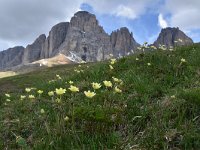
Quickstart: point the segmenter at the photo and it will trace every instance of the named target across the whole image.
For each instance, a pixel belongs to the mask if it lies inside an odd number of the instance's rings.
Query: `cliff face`
[[[108,57],[109,54],[112,53],[112,46],[110,40],[110,36],[106,33],[105,32],[101,26],[100,27],[96,18],[95,15],[89,13],[84,11],[83,11],[76,13],[71,19],[65,40],[62,44],[59,49],[60,52],[66,55],[69,55],[70,51],[74,53],[79,57],[86,61],[98,61],[103,60]]]
[[[45,41],[43,49],[42,49],[40,57],[43,58],[47,58],[51,57],[57,53],[57,51],[56,51],[63,42],[64,41],[67,34],[68,26],[69,28],[69,23],[67,22],[63,22],[61,23],[60,23],[52,27],[51,32],[50,30],[49,35]]]
[[[43,34],[39,36],[32,44],[27,46],[24,51],[23,60],[24,65],[25,63],[29,63],[34,61],[40,59],[41,52],[44,46],[44,43],[46,39],[46,36]]]
[[[158,47],[160,45],[158,44],[163,45],[164,45],[168,47],[169,48],[170,46],[174,46],[189,45],[193,43],[192,39],[188,37],[185,33],[180,30],[178,29],[180,28],[175,28],[167,27],[169,28],[162,29],[160,34],[159,35],[159,36],[155,42],[154,41],[154,45]]]
[[[122,27],[124,28],[121,28],[111,33],[111,38],[110,36],[111,40],[112,46],[114,50],[114,52],[113,52],[115,56],[120,55],[118,54],[123,55],[127,55],[131,50],[135,50],[139,45],[135,40],[133,37],[132,33],[130,33],[128,29],[126,27]]]
[[[15,46],[17,47],[7,49],[7,50],[0,52],[0,70],[5,69],[3,68],[7,68],[18,65],[22,63],[22,58],[24,51],[24,47],[20,46]]]

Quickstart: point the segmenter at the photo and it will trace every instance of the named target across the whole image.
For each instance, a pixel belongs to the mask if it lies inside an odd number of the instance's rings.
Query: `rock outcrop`
[[[113,52],[112,50],[112,46],[110,40],[110,36],[106,33],[105,32],[101,26],[99,26],[98,22],[95,16],[95,15],[89,13],[84,11],[80,11],[75,14],[71,19],[67,33],[65,40],[59,49],[60,52],[68,56],[70,52],[74,53],[85,61],[99,61],[108,58],[108,55]]]
[[[156,41],[155,40],[154,44],[157,48],[160,45],[164,45],[169,48],[170,46],[174,46],[189,45],[193,43],[192,39],[188,37],[185,33],[180,30],[178,29],[180,28],[174,28],[168,27],[166,28],[161,30],[161,32],[158,37]]]
[[[29,63],[34,61],[37,60],[38,60],[42,57],[40,57],[42,49],[44,48],[44,44],[46,39],[46,36],[43,34],[39,36],[32,44],[27,46],[24,51],[23,60],[24,65],[25,63]]]
[[[41,52],[41,56],[39,57],[44,58],[48,58],[54,56],[57,52],[56,50],[58,49],[65,39],[66,35],[67,35],[67,31],[69,26],[69,22],[63,22],[61,23],[60,23],[52,27],[51,32],[50,30],[49,35],[45,41],[44,46]]]
[[[128,28],[124,27],[122,28],[121,28],[111,33],[111,38],[110,36],[111,40],[112,46],[114,50],[114,52],[113,50],[114,56],[121,55],[126,55],[131,51],[135,50],[139,45],[135,40],[133,37],[132,33],[129,32]]]
[[[22,63],[22,59],[24,51],[24,47],[20,46],[15,46],[17,47],[10,48],[1,52],[0,53],[0,70],[3,70],[5,68],[9,68],[13,66],[16,66]]]

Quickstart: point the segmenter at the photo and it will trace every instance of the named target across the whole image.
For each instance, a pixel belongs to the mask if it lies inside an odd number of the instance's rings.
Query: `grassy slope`
[[[21,147],[37,149],[129,149],[133,148],[138,149],[166,149],[170,148],[191,149],[198,149],[200,146],[200,108],[200,45],[179,48],[172,52],[159,50],[141,55],[130,56],[119,60],[114,66],[114,70],[110,70],[107,63],[88,64],[82,65],[83,73],[74,73],[74,65],[51,68],[23,75],[1,79],[0,80],[0,148],[17,149]],[[86,98],[82,92],[86,90],[92,90],[91,85],[92,82],[101,82],[107,80],[112,80],[112,75],[123,80],[124,84],[119,87],[124,91],[120,94],[114,93],[112,89],[107,89],[103,86],[101,89],[96,91],[97,95],[91,99]],[[61,87],[66,88],[70,87],[65,82],[71,80],[75,82],[73,83],[81,89],[79,93],[73,94],[68,90],[62,97],[61,103],[55,102],[56,96],[53,101],[47,94],[47,92]],[[37,97],[34,101],[27,99],[21,101],[19,95],[28,95],[23,90],[27,87],[35,87],[44,91],[40,99],[35,91],[31,92]],[[60,75],[63,79],[49,84],[48,81],[56,78],[56,73]],[[11,94],[11,102],[6,102],[5,92]],[[185,58],[188,63],[180,64],[180,58]],[[69,116],[69,121],[64,121],[65,115]],[[45,110],[44,114],[39,113],[41,109]],[[72,122],[73,115],[75,118],[75,123]],[[17,141],[15,135],[21,137]],[[151,62],[151,67],[146,64]],[[139,61],[134,60],[138,57]],[[85,67],[89,64],[89,68]],[[74,106],[72,110],[72,102]],[[175,95],[175,98],[170,96]],[[73,124],[76,127],[72,128]]]

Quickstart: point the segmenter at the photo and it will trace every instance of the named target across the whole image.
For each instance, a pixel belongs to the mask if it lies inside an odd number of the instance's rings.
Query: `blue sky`
[[[118,29],[121,27],[128,27],[137,42],[141,44],[146,41],[152,44],[156,39],[161,29],[167,27],[178,27],[194,40],[196,42],[200,42],[200,0],[122,0],[72,0],[41,0],[0,0],[0,50],[2,50],[19,45],[25,46],[32,43],[39,35],[44,33],[47,35],[53,25],[65,21],[70,21],[70,19],[77,11],[82,10],[88,11],[91,13],[95,14],[100,24],[109,35],[114,30]]]

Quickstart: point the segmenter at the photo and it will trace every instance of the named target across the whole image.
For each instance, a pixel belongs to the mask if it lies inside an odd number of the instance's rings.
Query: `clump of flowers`
[[[73,84],[74,82],[70,80],[69,83],[69,84]]]
[[[148,66],[151,66],[151,63],[147,63]]]
[[[53,91],[49,91],[48,94],[50,96],[54,96],[54,92]]]
[[[38,90],[37,92],[40,96],[43,92],[42,90]]]
[[[10,99],[6,99],[7,103],[8,102],[12,101]]]
[[[114,89],[116,93],[122,93],[122,90],[120,89],[116,86]]]
[[[67,116],[63,119],[66,121],[70,120],[69,119],[69,117]]]
[[[116,63],[116,59],[111,59],[110,64],[113,65]]]
[[[41,109],[40,112],[42,114],[46,113],[45,112],[44,109]]]
[[[177,97],[174,95],[172,95],[171,98],[174,99]]]
[[[32,95],[27,96],[30,98],[28,99],[35,99],[35,97],[36,96]]]
[[[59,77],[61,76],[57,74],[57,76],[56,74],[57,79],[61,80],[63,78]]]
[[[72,92],[79,92],[79,88],[75,86],[71,85],[70,86],[68,89]]]
[[[80,73],[81,71],[82,70],[75,69],[73,70],[77,73]]]
[[[25,90],[28,94],[31,90],[31,88],[25,88]]]
[[[112,78],[114,82],[121,82],[121,80],[117,78],[113,77]]]
[[[11,97],[10,94],[5,94],[6,97],[9,98]]]
[[[182,58],[181,59],[181,63],[186,63],[186,59]]]
[[[107,87],[112,87],[112,82],[110,81],[105,81],[107,80],[103,81],[104,85]]]
[[[93,88],[93,89],[97,90],[97,89],[101,88],[101,84],[99,83],[93,83],[95,82],[91,83]]]
[[[109,68],[112,70],[115,68],[111,65],[109,65]]]
[[[66,89],[61,88],[57,89],[56,87],[56,91],[55,91],[57,95],[63,95],[66,91]]]
[[[27,96],[21,95],[20,98],[20,100],[24,100],[26,97]]]
[[[95,92],[91,92],[90,90],[88,91],[84,91],[85,96],[89,98],[91,98],[95,96],[97,94]]]

